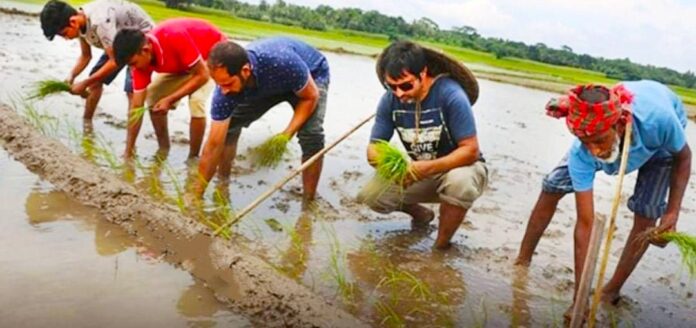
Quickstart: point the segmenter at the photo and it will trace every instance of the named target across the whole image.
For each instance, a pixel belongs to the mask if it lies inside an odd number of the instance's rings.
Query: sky
[[[542,43],[555,49],[567,44],[574,52],[609,58],[628,58],[633,62],[671,68],[683,72],[689,70],[696,73],[696,0],[585,0],[581,1],[561,0],[342,0],[283,0],[289,3],[313,7],[324,4],[337,8],[354,7],[366,10],[376,10],[389,16],[401,16],[409,21],[423,17],[431,18],[443,29],[465,25],[473,27],[483,36],[496,37],[533,44]],[[259,3],[261,0],[241,0],[250,3]],[[266,0],[272,4],[276,0]]]

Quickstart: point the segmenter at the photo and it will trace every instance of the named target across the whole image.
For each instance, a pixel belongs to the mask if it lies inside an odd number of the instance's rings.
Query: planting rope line
[[[594,327],[595,316],[597,308],[602,292],[602,286],[614,233],[616,227],[615,222],[621,197],[621,191],[626,170],[628,157],[630,150],[632,131],[632,122],[629,122],[626,126],[624,137],[622,154],[616,188],[609,221],[609,228],[604,247],[604,251],[600,266],[599,274],[588,321],[588,328]],[[594,273],[594,268],[597,258],[601,241],[601,232],[594,241],[595,245],[591,245],[593,252],[587,255],[584,266],[580,284],[574,306],[571,327],[576,328],[581,326],[583,322],[585,310],[586,300],[589,296],[590,287]],[[588,262],[592,263],[590,270],[589,269]],[[597,223],[605,224],[602,221]]]
[[[223,230],[228,227],[237,223],[261,203],[288,182],[315,162],[330,150],[357,130],[374,117],[376,114],[375,112],[363,120],[341,136],[331,144],[325,147],[306,161],[297,169],[293,171],[267,191],[260,196],[248,206],[239,212],[235,218],[224,224],[214,231],[214,235],[218,235]]]

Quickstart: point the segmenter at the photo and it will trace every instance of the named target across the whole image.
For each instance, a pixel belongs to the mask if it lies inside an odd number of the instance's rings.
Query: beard
[[[596,157],[597,160],[603,163],[608,164],[614,163],[618,159],[620,154],[621,154],[620,143],[620,139],[621,138],[617,137],[613,146],[610,154],[609,157],[605,158]]]

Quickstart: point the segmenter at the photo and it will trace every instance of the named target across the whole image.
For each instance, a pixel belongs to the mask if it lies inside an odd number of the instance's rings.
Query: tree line
[[[611,79],[624,80],[652,79],[663,83],[691,88],[696,88],[696,75],[690,71],[682,73],[669,68],[633,63],[628,58],[620,59],[610,59],[575,53],[566,45],[557,50],[542,43],[530,45],[520,42],[491,37],[481,36],[474,27],[464,25],[442,30],[437,23],[426,17],[408,22],[401,17],[388,16],[374,10],[363,10],[356,8],[345,8],[335,9],[326,5],[320,5],[315,8],[290,4],[282,0],[277,0],[272,4],[265,0],[256,5],[234,0],[163,0],[168,7],[180,7],[192,4],[225,10],[236,16],[250,19],[270,22],[322,31],[329,29],[343,29],[387,35],[390,40],[407,39],[430,41],[491,53],[497,58],[513,57],[557,65],[567,66],[601,72]]]

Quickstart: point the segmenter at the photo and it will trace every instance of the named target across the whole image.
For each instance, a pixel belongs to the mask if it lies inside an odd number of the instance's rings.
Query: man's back
[[[257,68],[265,70],[272,70],[274,65],[285,66],[295,64],[293,61],[298,59],[305,64],[317,84],[328,84],[330,79],[328,62],[324,56],[317,50],[311,46],[299,40],[286,37],[273,37],[262,39],[252,42],[246,47],[251,57],[257,61]],[[284,72],[282,71],[269,72],[270,74],[264,74],[267,72],[255,72],[257,77],[261,76],[272,75],[281,78]],[[286,72],[291,74],[293,72]]]
[[[146,32],[152,30],[155,25],[150,16],[141,8],[135,4],[122,0],[97,0],[86,4],[81,8],[87,17],[85,32],[80,34],[91,45],[100,48],[106,48],[111,47],[116,34],[120,29],[127,28],[134,28]]]

